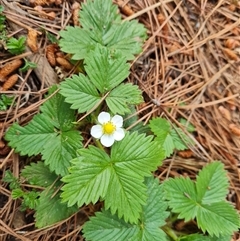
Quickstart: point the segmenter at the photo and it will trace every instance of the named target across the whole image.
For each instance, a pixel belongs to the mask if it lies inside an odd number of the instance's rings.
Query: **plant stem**
[[[162,227],[162,228],[165,233],[168,233],[166,234],[170,237],[175,241],[179,239],[178,238],[174,231],[169,227],[167,226],[166,226]]]

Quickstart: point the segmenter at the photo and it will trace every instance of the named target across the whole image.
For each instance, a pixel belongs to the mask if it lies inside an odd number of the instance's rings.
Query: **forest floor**
[[[230,182],[230,187],[227,199],[233,203],[236,208],[240,211],[240,62],[240,1],[236,0],[161,0],[141,0],[119,1],[115,0],[123,19],[136,19],[147,28],[148,37],[144,44],[142,53],[131,63],[131,73],[127,81],[138,84],[143,93],[144,103],[137,107],[138,114],[145,123],[152,117],[157,116],[163,117],[181,127],[180,119],[185,119],[194,126],[195,145],[189,147],[187,151],[176,152],[171,158],[167,158],[159,169],[159,178],[163,180],[168,177],[174,177],[184,175],[194,179],[198,171],[209,162],[213,160],[219,160],[223,162],[227,171]],[[31,1],[23,0],[13,1],[1,0],[6,18],[8,36],[28,36],[30,28],[37,34],[37,45],[30,46],[22,55],[13,56],[4,50],[4,44],[0,49],[0,67],[12,60],[25,58],[37,64],[36,68],[22,74],[17,83],[9,89],[1,88],[0,94],[16,96],[16,105],[10,107],[6,110],[0,110],[0,212],[0,240],[4,241],[19,240],[25,241],[64,240],[84,240],[77,230],[83,221],[82,213],[78,213],[70,218],[45,229],[34,229],[33,213],[21,213],[19,209],[20,201],[11,199],[11,193],[7,184],[1,181],[7,170],[11,170],[17,178],[24,165],[24,159],[10,149],[4,141],[4,135],[8,127],[17,120],[21,124],[27,124],[39,110],[39,106],[43,103],[44,95],[50,86],[59,82],[59,70],[64,77],[71,75],[71,70],[66,70],[59,62],[57,68],[50,64],[46,56],[46,47],[51,43],[44,33],[49,32],[59,40],[59,32],[68,25],[76,24],[72,8],[73,4],[80,1],[55,1],[55,3],[36,6],[38,1]],[[85,218],[94,212],[95,207],[88,207],[84,210]],[[232,240],[239,240],[239,234],[235,234]]]

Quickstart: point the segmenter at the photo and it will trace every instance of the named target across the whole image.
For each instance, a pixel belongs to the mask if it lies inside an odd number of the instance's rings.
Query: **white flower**
[[[123,123],[123,119],[121,116],[117,115],[111,118],[110,114],[106,112],[101,112],[98,116],[98,122],[101,124],[94,125],[91,129],[91,135],[96,138],[100,138],[100,142],[106,147],[108,147],[112,146],[115,140],[119,141],[123,139],[125,135],[124,130],[122,127]]]

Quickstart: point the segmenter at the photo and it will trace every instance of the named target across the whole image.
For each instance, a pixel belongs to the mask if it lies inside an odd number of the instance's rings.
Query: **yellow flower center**
[[[103,133],[106,134],[110,135],[116,130],[116,126],[111,122],[110,121],[108,122],[103,124]]]

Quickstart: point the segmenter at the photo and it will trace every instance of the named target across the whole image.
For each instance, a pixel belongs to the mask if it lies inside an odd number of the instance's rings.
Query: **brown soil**
[[[240,101],[239,97],[240,89],[240,4],[238,0],[201,1],[193,0],[166,0],[162,1],[152,0],[128,0],[123,1],[115,1],[118,5],[124,19],[138,19],[148,30],[148,38],[143,47],[143,51],[131,65],[131,72],[128,81],[139,85],[143,93],[145,102],[137,107],[137,113],[145,123],[152,117],[159,116],[166,118],[180,127],[180,118],[184,118],[196,127],[195,136],[195,145],[189,147],[188,152],[177,152],[170,158],[166,159],[157,174],[161,180],[171,176],[187,175],[194,179],[198,171],[209,162],[213,160],[221,160],[224,164],[229,176],[230,184],[228,198],[240,211]],[[11,94],[15,96],[17,105],[6,111],[0,112],[0,140],[3,139],[7,127],[17,120],[21,124],[28,123],[37,112],[39,107],[43,102],[43,97],[49,86],[59,81],[55,68],[51,66],[47,59],[45,50],[49,42],[44,34],[41,34],[42,28],[59,38],[59,31],[68,25],[73,24],[72,9],[73,1],[56,1],[56,3],[43,6],[45,13],[41,13],[28,2],[38,2],[24,0],[14,1],[0,0],[5,7],[4,13],[7,18],[8,30],[8,36],[27,36],[29,28],[35,30],[31,33],[37,35],[37,46],[33,43],[23,55],[13,56],[5,51],[0,52],[0,66],[13,59],[25,58],[38,64],[37,68],[20,77],[19,81],[8,90],[0,90],[1,93]],[[23,213],[19,211],[20,201],[12,200],[10,190],[4,182],[0,181],[0,240],[5,241],[17,240],[28,241],[42,241],[83,240],[81,233],[81,224],[99,208],[95,206],[83,207],[77,214],[48,228],[42,229],[34,229],[33,212]],[[0,142],[0,174],[1,180],[6,170],[11,170],[17,178],[26,161]],[[73,70],[68,70],[63,73],[66,77],[71,74]],[[239,234],[235,233],[232,240],[239,240]]]

